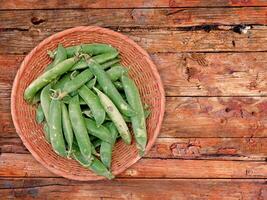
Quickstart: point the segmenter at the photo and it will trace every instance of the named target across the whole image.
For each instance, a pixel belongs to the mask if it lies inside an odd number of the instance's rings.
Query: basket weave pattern
[[[149,105],[151,112],[150,116],[147,120],[148,142],[146,152],[150,149],[158,136],[164,113],[165,100],[163,87],[159,75],[155,66],[150,59],[147,53],[134,42],[127,37],[114,31],[98,27],[77,27],[69,29],[51,36],[43,41],[32,50],[25,58],[18,71],[13,85],[11,99],[11,109],[13,121],[17,132],[21,138],[24,144],[34,157],[47,168],[54,173],[67,178],[77,180],[98,180],[104,178],[101,176],[97,176],[89,170],[84,168],[73,160],[60,157],[55,154],[45,139],[42,125],[38,125],[35,120],[35,107],[27,104],[23,98],[23,93],[27,86],[43,72],[46,66],[52,61],[47,55],[47,51],[56,49],[59,42],[66,47],[83,43],[103,43],[110,44],[119,50],[123,65],[129,67],[129,74],[135,81],[139,89],[143,102]],[[112,171],[115,176],[125,170],[139,159],[138,153],[134,142],[131,146],[125,145],[121,140],[115,144],[112,161]]]

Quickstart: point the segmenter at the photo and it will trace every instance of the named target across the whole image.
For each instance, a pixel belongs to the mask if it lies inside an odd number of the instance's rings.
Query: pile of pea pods
[[[46,141],[50,143],[54,151],[59,155],[70,159],[74,159],[84,167],[99,175],[104,176],[111,180],[114,177],[111,171],[112,157],[112,151],[116,141],[120,139],[129,145],[132,143],[132,138],[129,128],[131,126],[139,153],[143,157],[147,142],[146,118],[148,117],[149,113],[147,106],[142,103],[138,89],[134,81],[129,77],[127,68],[121,65],[118,50],[107,44],[101,44],[95,43],[91,44],[83,44],[64,48],[60,43],[56,50],[47,53],[53,60],[46,68],[43,73],[32,82],[26,89],[24,93],[24,98],[29,104],[36,105],[36,121],[43,124]]]

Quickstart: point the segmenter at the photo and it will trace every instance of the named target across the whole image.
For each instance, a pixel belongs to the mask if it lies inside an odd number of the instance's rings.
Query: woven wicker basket
[[[127,37],[111,30],[98,27],[77,27],[63,31],[51,36],[43,41],[32,50],[24,59],[14,81],[11,98],[11,109],[13,121],[17,132],[21,138],[26,147],[39,162],[52,172],[56,174],[70,179],[79,180],[98,180],[104,178],[101,176],[97,176],[89,170],[82,167],[73,160],[60,157],[55,154],[51,148],[50,144],[45,141],[42,125],[38,125],[35,121],[35,108],[24,101],[23,94],[26,87],[37,77],[42,73],[45,67],[51,60],[47,55],[47,51],[55,49],[59,43],[63,44],[65,47],[82,43],[103,43],[110,44],[119,50],[123,65],[129,67],[129,73],[138,86],[143,102],[149,105],[151,112],[151,116],[147,119],[148,141],[146,152],[151,148],[159,133],[164,113],[165,100],[163,88],[160,77],[155,66],[145,51],[134,42]],[[114,175],[117,175],[139,160],[139,157],[134,143],[129,146],[125,145],[121,140],[116,145],[113,153],[112,164],[112,171]]]

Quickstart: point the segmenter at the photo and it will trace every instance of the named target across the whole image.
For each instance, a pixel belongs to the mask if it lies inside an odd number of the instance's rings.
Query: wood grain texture
[[[118,0],[114,1],[100,0],[71,0],[65,3],[59,0],[49,0],[45,1],[37,0],[30,0],[26,1],[20,0],[11,0],[7,1],[0,1],[0,9],[51,9],[74,8],[144,8],[151,7],[155,8],[168,7],[217,7],[232,6],[230,7],[240,6],[244,7],[251,6],[267,6],[266,1],[262,0],[212,0],[208,1],[198,0],[185,0],[187,1],[181,0],[137,0],[133,1],[129,0]]]
[[[60,178],[51,178],[47,179],[43,178],[29,178],[25,179],[15,178],[2,178],[0,181],[0,191],[2,199],[11,199],[15,198],[24,199],[77,199],[109,199],[114,200],[120,199],[131,200],[140,199],[149,200],[153,199],[157,200],[166,199],[177,199],[182,200],[195,199],[204,200],[208,199],[233,200],[253,200],[251,199],[264,200],[267,196],[267,191],[266,180],[236,180],[214,179],[201,180],[191,179],[182,179],[178,180],[172,179],[155,179],[151,180],[147,179],[118,179],[110,181],[90,182],[81,182],[71,181]]]
[[[256,27],[244,34],[235,33],[233,30],[215,30],[208,33],[204,30],[193,31],[157,29],[150,30],[146,29],[134,29],[112,28],[128,36],[135,41],[149,53],[159,53],[161,52],[166,53],[189,52],[236,52],[259,51],[267,51],[267,40],[265,36],[267,33],[267,27]],[[56,29],[45,29],[33,27],[28,30],[20,30],[9,31],[9,29],[0,32],[0,54],[26,54],[36,46],[42,40],[55,33]],[[63,30],[62,28],[57,31]]]
[[[176,8],[148,9],[75,9],[57,10],[56,12],[53,10],[15,10],[0,11],[1,27],[3,29],[24,29],[28,30],[32,27],[36,27],[44,29],[61,30],[71,27],[85,25],[96,25],[106,27],[135,28],[177,28],[207,25],[238,25],[242,24],[261,25],[266,25],[267,21],[266,17],[267,7],[242,7],[240,8]],[[217,26],[212,27],[216,28]]]
[[[263,145],[267,143],[267,138],[189,138],[158,138],[155,144],[145,157],[146,158],[175,159],[187,159],[194,160],[192,159],[205,160],[235,160],[258,161],[265,161],[267,158],[267,145]],[[7,153],[30,154],[26,148],[23,144],[20,138],[1,138],[0,143],[0,153]]]
[[[168,159],[151,159],[143,158],[118,176],[118,177],[137,178],[266,178],[267,174],[267,166],[266,162],[257,162],[235,161],[224,161],[190,160]],[[29,154],[18,154],[2,153],[0,156],[0,176],[5,177],[59,177],[50,172],[40,164]]]

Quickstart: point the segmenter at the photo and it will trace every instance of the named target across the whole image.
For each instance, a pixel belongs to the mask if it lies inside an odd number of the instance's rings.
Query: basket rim
[[[70,33],[76,32],[91,31],[101,31],[101,32],[115,35],[119,38],[125,40],[136,48],[143,54],[149,64],[149,66],[158,84],[159,92],[161,100],[160,105],[159,120],[155,130],[152,138],[148,141],[145,153],[149,151],[154,144],[159,134],[163,119],[165,110],[165,94],[162,82],[159,74],[155,65],[146,51],[130,38],[122,34],[115,31],[109,29],[96,26],[79,26],[73,28],[67,29],[52,35],[42,41],[33,49],[30,52],[24,59],[19,68],[16,74],[15,78],[13,82],[11,96],[11,113],[14,126],[16,131],[22,140],[23,143],[37,161],[40,163],[51,172],[62,177],[74,180],[85,181],[101,180],[106,178],[101,176],[97,176],[93,179],[86,178],[78,175],[68,174],[54,167],[47,164],[44,159],[39,156],[31,145],[22,133],[16,112],[16,98],[15,98],[22,72],[24,72],[29,62],[36,52],[46,44],[57,38],[59,38]],[[115,175],[117,175],[124,171],[139,160],[141,158],[139,155],[129,161],[124,167],[119,170],[117,170]]]

